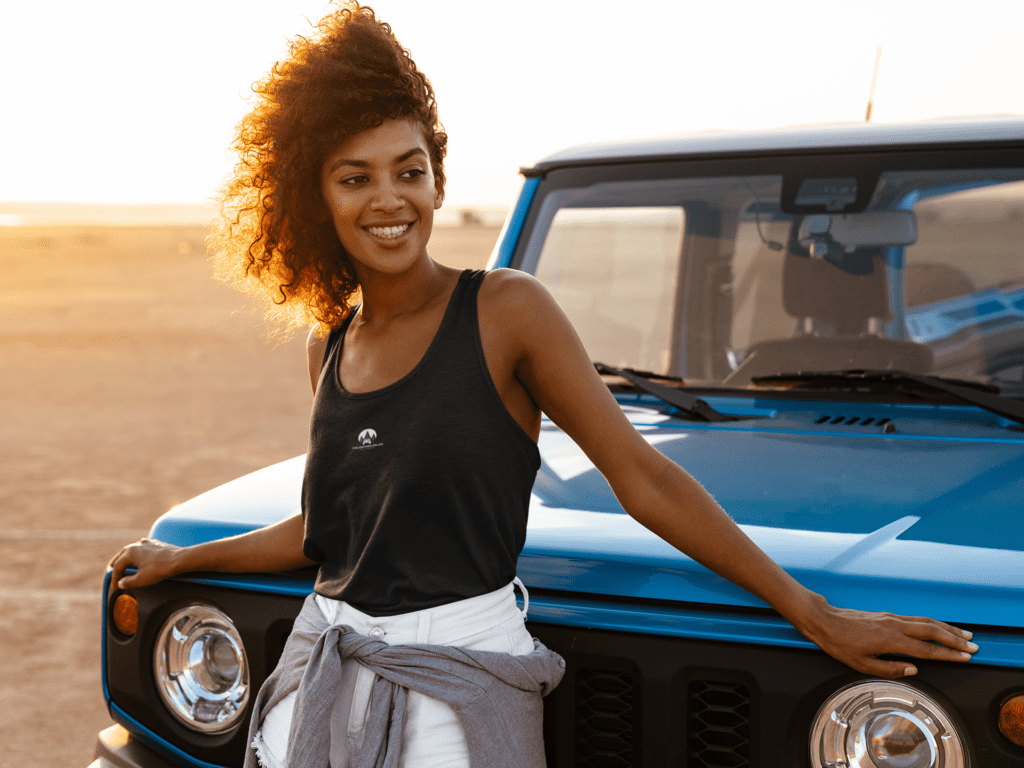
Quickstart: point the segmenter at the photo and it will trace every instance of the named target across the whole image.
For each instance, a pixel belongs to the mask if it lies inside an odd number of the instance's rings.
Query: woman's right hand
[[[301,512],[297,512],[275,524],[230,537],[182,547],[147,538],[126,546],[111,559],[107,566],[112,569],[111,588],[126,589],[145,587],[181,573],[203,571],[239,573],[289,570],[315,564],[303,555],[304,524]],[[138,569],[136,573],[124,575],[125,570],[132,565]]]
[[[125,546],[108,562],[108,567],[112,568],[111,588],[127,589],[145,587],[174,575],[179,571],[175,566],[176,556],[183,548],[152,539],[144,538],[139,541]],[[125,576],[124,572],[130,566],[136,566],[136,573]]]

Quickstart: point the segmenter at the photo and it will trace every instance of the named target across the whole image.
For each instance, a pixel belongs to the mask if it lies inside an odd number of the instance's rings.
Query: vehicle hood
[[[699,425],[632,408],[630,418],[650,443],[697,478],[755,542],[803,584],[841,606],[934,617],[959,624],[1024,627],[1024,439],[982,439],[951,435],[895,434],[804,428],[769,419],[716,425]],[[605,481],[578,447],[555,426],[545,421],[539,443],[543,461],[532,497],[527,542],[519,561],[519,575],[529,587],[622,598],[668,600],[741,607],[765,607],[762,602],[681,554],[625,514]],[[298,457],[216,488],[170,511],[155,524],[152,537],[185,545],[273,523],[298,510],[303,458]]]

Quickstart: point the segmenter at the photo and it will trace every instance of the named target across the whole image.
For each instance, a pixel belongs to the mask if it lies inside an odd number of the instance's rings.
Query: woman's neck
[[[359,275],[361,293],[360,324],[370,323],[374,324],[385,323],[402,316],[414,314],[430,304],[447,291],[451,284],[453,269],[438,264],[427,256],[402,274],[391,274],[374,271],[368,274]]]

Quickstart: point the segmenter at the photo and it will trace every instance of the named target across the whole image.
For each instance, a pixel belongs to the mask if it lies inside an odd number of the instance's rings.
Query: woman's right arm
[[[297,513],[275,524],[243,534],[187,547],[179,547],[146,538],[127,546],[111,559],[109,567],[113,569],[111,584],[122,589],[144,587],[181,573],[200,571],[239,572],[261,572],[289,570],[315,564],[303,554],[304,525],[301,513]],[[124,576],[124,570],[130,566],[136,566],[137,573]]]

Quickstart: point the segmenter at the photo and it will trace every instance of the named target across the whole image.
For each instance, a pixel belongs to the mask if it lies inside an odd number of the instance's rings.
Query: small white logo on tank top
[[[358,436],[358,444],[352,448],[356,450],[379,447],[384,444],[378,441],[376,431],[372,429],[363,429]]]

